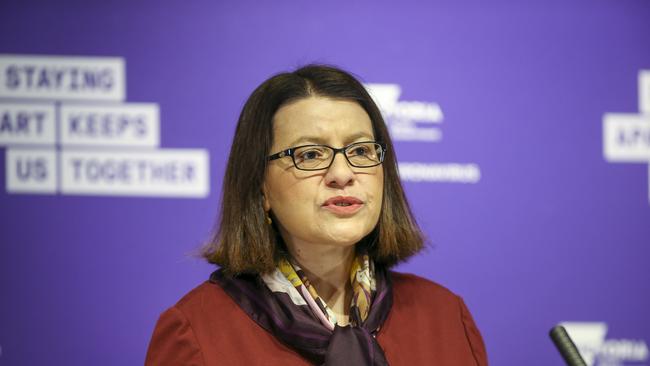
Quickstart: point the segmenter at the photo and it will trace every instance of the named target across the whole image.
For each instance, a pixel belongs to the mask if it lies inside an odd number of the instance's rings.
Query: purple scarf
[[[211,273],[210,281],[217,284],[258,324],[272,334],[280,341],[294,350],[311,362],[318,365],[347,365],[372,366],[389,365],[384,354],[375,337],[387,317],[392,305],[392,288],[390,274],[387,270],[378,267],[375,272],[376,288],[368,316],[360,326],[349,326],[341,327],[336,325],[333,331],[326,328],[314,315],[308,306],[295,305],[287,293],[272,292],[258,275],[241,275],[234,277],[225,276],[221,269]]]

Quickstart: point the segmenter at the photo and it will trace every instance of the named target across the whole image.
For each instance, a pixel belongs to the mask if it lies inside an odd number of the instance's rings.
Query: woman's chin
[[[331,245],[342,246],[352,246],[356,244],[364,238],[368,234],[364,231],[359,230],[359,226],[355,228],[343,228],[340,230],[335,230],[329,233],[328,234],[328,241]]]

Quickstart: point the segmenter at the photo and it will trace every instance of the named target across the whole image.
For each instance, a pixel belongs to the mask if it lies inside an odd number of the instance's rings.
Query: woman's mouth
[[[332,197],[325,201],[322,206],[324,208],[331,212],[340,216],[346,216],[351,215],[357,212],[363,206],[364,202],[359,199],[355,197],[349,196],[335,196],[337,197]]]

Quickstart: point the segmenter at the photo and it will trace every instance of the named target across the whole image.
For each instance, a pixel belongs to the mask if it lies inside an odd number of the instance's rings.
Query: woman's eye
[[[307,150],[309,151],[302,152],[300,155],[300,159],[305,160],[310,160],[317,159],[321,157],[321,153],[319,151],[315,150]]]
[[[360,147],[355,147],[352,152],[352,155],[355,156],[364,156],[368,154],[368,150],[367,148],[363,146],[358,146]]]

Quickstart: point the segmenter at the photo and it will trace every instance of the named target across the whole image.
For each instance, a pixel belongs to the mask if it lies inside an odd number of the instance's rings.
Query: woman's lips
[[[351,215],[355,213],[362,208],[364,203],[359,199],[355,197],[347,196],[338,196],[327,199],[323,204],[322,207],[331,212],[341,216]]]

